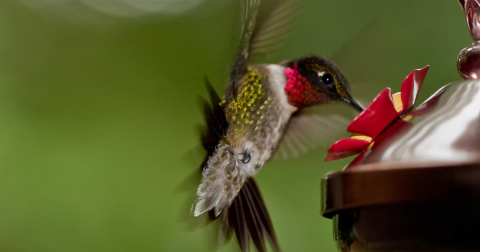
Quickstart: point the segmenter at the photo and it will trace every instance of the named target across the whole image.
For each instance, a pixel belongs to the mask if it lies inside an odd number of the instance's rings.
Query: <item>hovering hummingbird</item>
[[[266,250],[266,237],[276,252],[280,249],[265,204],[253,177],[273,155],[283,138],[295,139],[308,137],[302,130],[307,126],[318,122],[318,117],[310,118],[300,112],[306,107],[342,101],[360,111],[364,110],[349,93],[347,80],[337,66],[329,60],[321,56],[311,55],[277,64],[249,65],[249,59],[257,53],[268,53],[271,46],[276,47],[275,41],[281,40],[285,33],[285,26],[290,26],[292,13],[296,11],[293,4],[298,4],[297,0],[285,0],[278,3],[256,29],[255,25],[260,0],[242,0],[244,5],[240,46],[227,87],[225,94],[221,99],[206,79],[211,104],[206,104],[205,113],[208,129],[202,137],[202,143],[208,154],[201,166],[202,179],[197,191],[197,199],[194,206],[194,217],[208,212],[211,219],[219,218],[222,234],[227,237],[234,231],[242,251],[248,251],[250,238],[259,252]]]

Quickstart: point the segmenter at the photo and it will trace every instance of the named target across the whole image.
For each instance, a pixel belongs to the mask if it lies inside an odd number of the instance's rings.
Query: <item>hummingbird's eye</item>
[[[331,75],[332,74],[327,73],[323,74],[322,78],[322,82],[327,85],[332,84],[334,81],[333,76]]]
[[[251,154],[245,154],[241,161],[245,164],[249,163],[251,159]]]

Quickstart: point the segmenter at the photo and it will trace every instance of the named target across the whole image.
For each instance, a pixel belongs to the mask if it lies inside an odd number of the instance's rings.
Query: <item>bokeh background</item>
[[[0,251],[212,251],[215,235],[213,225],[193,230],[184,216],[189,212],[190,194],[182,192],[187,177],[198,169],[199,161],[192,151],[199,143],[197,125],[203,122],[196,96],[206,96],[202,76],[207,75],[220,93],[224,90],[229,66],[235,54],[239,4],[237,0],[0,0]],[[388,85],[398,92],[402,80],[412,69],[432,65],[419,97],[421,102],[441,86],[460,79],[456,71],[456,57],[461,49],[471,43],[461,8],[455,0],[403,0],[393,1],[363,0],[305,0],[298,19],[290,36],[280,51],[270,62],[276,62],[310,53],[320,54],[332,58],[343,69],[352,86],[352,94],[367,102]],[[327,149],[318,149],[293,159],[268,163],[257,177],[283,251],[335,251],[331,220],[320,217],[320,181],[324,174],[342,168],[349,160],[323,163]],[[221,251],[237,251],[236,243],[230,242]]]

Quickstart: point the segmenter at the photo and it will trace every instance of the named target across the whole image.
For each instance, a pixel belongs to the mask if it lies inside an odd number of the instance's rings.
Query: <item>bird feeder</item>
[[[467,23],[474,41],[472,45],[462,50],[458,58],[458,72],[464,80],[449,84],[441,88],[429,98],[415,108],[417,95],[427,75],[428,66],[415,70],[406,77],[402,84],[400,93],[394,94],[388,88],[381,92],[367,108],[351,122],[347,129],[353,136],[335,142],[328,151],[327,161],[357,155],[355,159],[341,171],[328,174],[322,180],[322,216],[333,219],[335,240],[340,250],[347,252],[397,252],[410,251],[427,252],[480,251],[480,79],[480,44],[480,0],[458,0],[465,12]]]

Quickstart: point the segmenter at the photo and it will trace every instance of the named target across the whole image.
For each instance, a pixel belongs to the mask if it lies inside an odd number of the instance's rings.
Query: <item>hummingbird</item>
[[[248,251],[251,239],[258,251],[266,251],[266,238],[276,252],[280,250],[267,209],[254,178],[275,152],[284,138],[289,138],[296,142],[300,138],[310,138],[304,129],[319,123],[318,117],[301,114],[305,108],[341,101],[362,112],[362,107],[350,94],[347,80],[337,65],[326,58],[318,55],[310,55],[276,64],[265,64],[255,65],[249,64],[249,59],[256,54],[271,52],[267,45],[278,47],[273,41],[281,40],[286,30],[279,26],[283,23],[289,25],[294,11],[293,3],[299,4],[297,0],[282,0],[255,29],[260,0],[243,0],[242,32],[240,38],[239,51],[234,63],[224,96],[221,99],[207,79],[205,79],[211,102],[205,104],[204,115],[208,129],[202,135],[202,145],[207,150],[207,154],[201,166],[201,181],[196,193],[197,198],[192,208],[194,217],[207,213],[212,220],[219,219],[221,235],[227,237],[234,232],[241,250]]]

